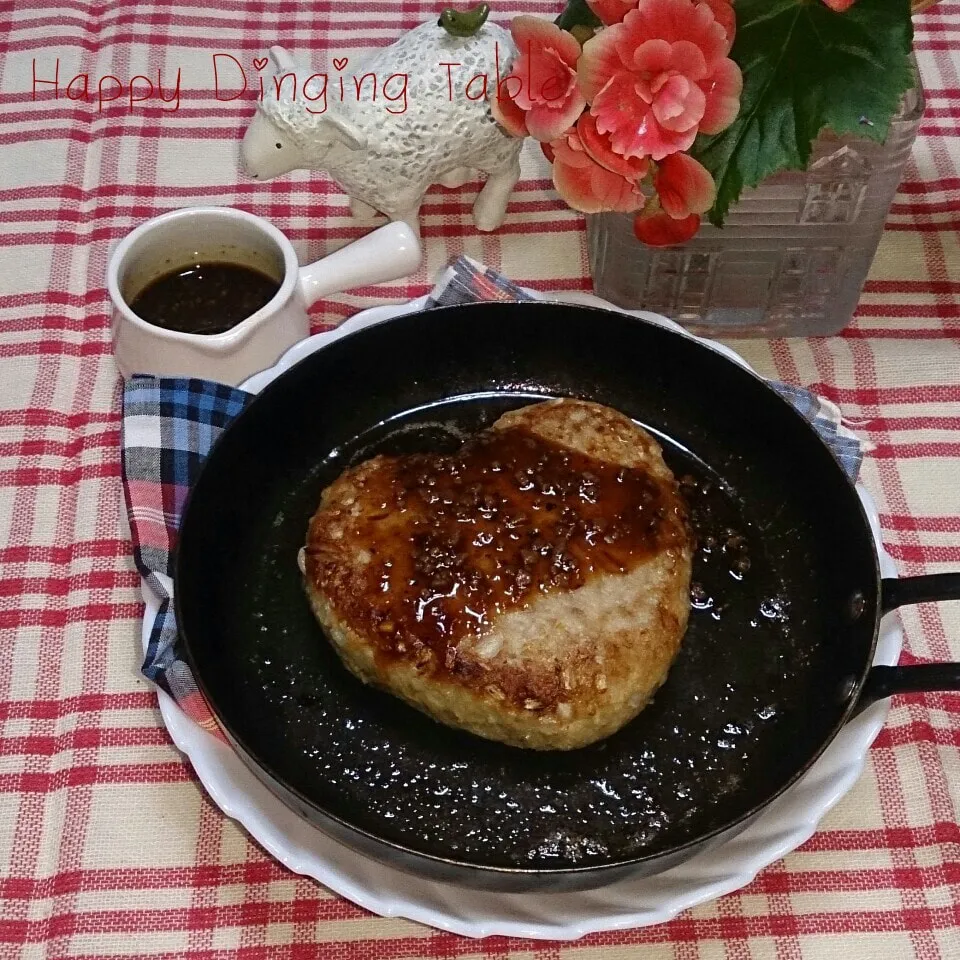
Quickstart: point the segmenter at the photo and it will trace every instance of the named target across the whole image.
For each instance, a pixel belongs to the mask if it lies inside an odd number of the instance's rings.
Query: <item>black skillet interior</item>
[[[690,339],[618,314],[550,304],[485,304],[413,314],[344,338],[300,363],[267,388],[223,435],[194,489],[182,527],[176,585],[178,620],[196,676],[222,723],[267,780],[292,790],[304,804],[373,837],[422,854],[485,866],[553,870],[615,864],[663,853],[731,825],[774,795],[804,768],[839,728],[872,657],[878,584],[873,547],[857,496],[822,443],[794,411],[758,378]],[[612,405],[658,434],[675,474],[686,476],[700,544],[694,571],[694,608],[681,654],[653,704],[616,736],[572,753],[539,754],[508,748],[442,727],[385,694],[364,687],[342,668],[304,601],[296,557],[321,489],[348,465],[377,453],[450,448],[512,407],[554,396],[576,396]],[[848,616],[850,596],[860,590],[867,606],[856,624]]]

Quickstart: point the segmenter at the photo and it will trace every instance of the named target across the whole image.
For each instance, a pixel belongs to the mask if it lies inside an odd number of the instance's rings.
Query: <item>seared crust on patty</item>
[[[304,559],[305,586],[311,607],[347,668],[362,680],[386,690],[443,723],[518,747],[571,750],[610,735],[636,716],[662,684],[677,653],[688,620],[692,543],[684,504],[655,439],[622,414],[600,405],[572,399],[533,404],[502,416],[489,431],[452,456],[376,457],[348,470],[324,491],[309,527]]]

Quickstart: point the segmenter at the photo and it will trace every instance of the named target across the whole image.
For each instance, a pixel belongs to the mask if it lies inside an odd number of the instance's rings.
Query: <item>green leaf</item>
[[[845,13],[832,12],[821,0],[736,0],[737,36],[730,56],[740,65],[745,79],[740,113],[730,128],[715,136],[699,136],[691,152],[712,173],[717,185],[717,198],[708,218],[719,227],[744,188],[754,187],[773,172],[806,168],[814,140],[827,127],[837,134],[857,133],[882,142],[904,93],[914,84],[914,77],[909,58],[912,42],[911,0],[859,0]]]

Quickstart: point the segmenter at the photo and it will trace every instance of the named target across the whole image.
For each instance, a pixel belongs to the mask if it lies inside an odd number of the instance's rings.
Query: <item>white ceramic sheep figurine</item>
[[[250,176],[264,181],[302,167],[324,171],[349,194],[353,216],[370,216],[372,208],[419,231],[419,210],[424,194],[433,182],[454,188],[472,179],[478,171],[488,176],[473,205],[473,219],[478,230],[491,231],[502,225],[510,195],[520,175],[519,155],[524,141],[504,133],[491,116],[489,99],[497,94],[497,77],[506,77],[517,51],[508,30],[486,21],[470,36],[454,36],[432,19],[405,34],[395,43],[378,51],[350,74],[312,74],[298,66],[286,51],[276,46],[270,52],[278,70],[274,79],[264,81],[264,94],[242,142],[242,161]],[[482,73],[488,77],[486,99],[469,99],[466,84]],[[482,77],[469,84],[472,97],[483,93]],[[399,99],[405,76],[405,99]]]

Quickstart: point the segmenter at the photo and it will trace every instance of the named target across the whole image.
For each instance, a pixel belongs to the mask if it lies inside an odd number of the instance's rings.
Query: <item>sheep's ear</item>
[[[347,119],[327,114],[324,119],[332,136],[341,142],[351,150],[361,150],[367,147],[367,137]]]
[[[291,72],[295,73],[297,69],[297,65],[292,55],[280,45],[270,47],[269,52],[278,71],[284,74]]]

